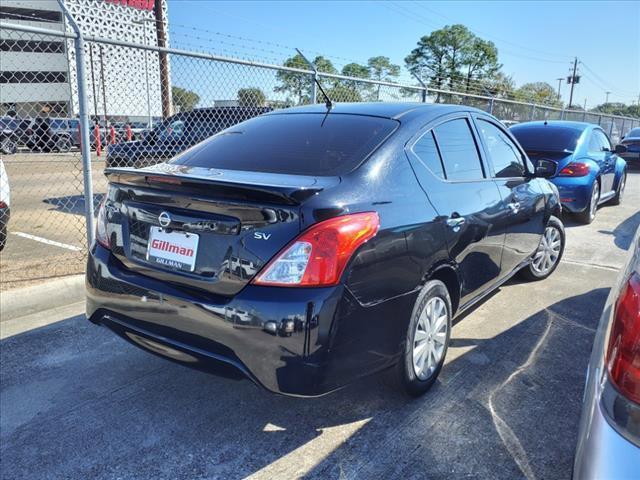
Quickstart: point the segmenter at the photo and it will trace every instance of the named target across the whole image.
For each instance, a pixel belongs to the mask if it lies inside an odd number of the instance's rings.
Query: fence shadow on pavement
[[[491,338],[453,336],[452,347],[474,347],[447,364],[434,388],[422,398],[410,399],[389,389],[377,376],[317,399],[300,399],[278,396],[262,391],[248,381],[235,381],[211,376],[170,363],[141,352],[80,316],[1,341],[3,375],[1,408],[3,472],[9,478],[54,476],[67,478],[138,477],[243,478],[252,474],[266,478],[304,477],[311,478],[457,478],[470,475],[480,478],[568,478],[577,432],[584,374],[596,325],[608,291],[601,288],[553,304]]]
[[[53,206],[55,210],[60,212],[83,216],[85,215],[85,202],[84,195],[69,195],[67,196],[53,197],[45,198],[43,202]],[[94,211],[96,211],[102,199],[103,194],[93,194]]]

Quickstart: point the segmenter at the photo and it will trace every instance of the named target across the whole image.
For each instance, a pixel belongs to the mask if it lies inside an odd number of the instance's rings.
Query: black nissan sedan
[[[272,392],[310,397],[330,392],[361,377],[386,369],[409,394],[420,395],[433,384],[444,362],[454,318],[518,272],[528,280],[544,279],[555,270],[563,253],[565,238],[557,189],[543,178],[551,172],[535,171],[520,146],[500,122],[484,112],[469,107],[444,105],[363,103],[307,106],[271,112],[228,128],[165,163],[141,169],[106,169],[110,185],[97,217],[96,242],[91,246],[87,271],[87,315],[90,321],[107,327],[138,347],[186,365],[219,373],[232,368]]]

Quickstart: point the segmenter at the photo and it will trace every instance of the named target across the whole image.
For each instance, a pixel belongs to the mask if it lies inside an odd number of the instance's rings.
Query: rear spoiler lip
[[[168,172],[153,168],[146,168],[138,169],[131,167],[121,167],[117,168],[106,168],[104,174],[111,183],[140,186],[148,186],[147,177],[176,177],[188,183],[218,186],[236,187],[242,190],[250,190],[273,194],[285,199],[290,203],[299,203],[329,187],[339,184],[341,180],[340,177],[317,177],[281,174],[273,174],[258,172],[247,172],[231,170],[220,170],[216,169],[214,174],[202,175],[179,171]],[[275,182],[276,178],[282,182]]]

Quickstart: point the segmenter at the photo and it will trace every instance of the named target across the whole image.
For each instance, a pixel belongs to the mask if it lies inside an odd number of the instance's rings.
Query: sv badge
[[[273,235],[262,232],[254,232],[254,239],[259,240],[269,240],[269,238]]]

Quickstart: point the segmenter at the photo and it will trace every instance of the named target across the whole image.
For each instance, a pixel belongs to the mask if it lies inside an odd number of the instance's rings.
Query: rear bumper
[[[248,286],[231,299],[186,290],[129,271],[103,247],[96,245],[90,252],[87,269],[87,316],[91,322],[106,326],[128,341],[150,352],[189,366],[218,374],[221,367],[231,367],[272,392],[300,396],[318,396],[336,389],[359,377],[387,367],[396,361],[401,341],[401,322],[395,321],[389,330],[380,332],[378,321],[389,321],[397,317],[398,308],[404,308],[412,302],[410,294],[370,307],[361,306],[344,286],[313,289],[302,289]],[[368,324],[374,331],[361,331]]]
[[[596,393],[585,399],[582,423],[574,465],[573,480],[620,479],[630,479],[637,478],[640,471],[640,448],[625,438],[615,429],[611,425],[603,411],[603,406],[600,400],[600,393]],[[587,395],[595,391],[587,386]],[[599,392],[599,386],[595,390]]]
[[[562,206],[568,211],[572,213],[576,213],[584,211],[588,206],[591,195],[591,191],[593,180],[590,176],[573,178],[571,177],[556,177],[550,180],[557,187],[559,192]]]
[[[640,162],[640,152],[627,152],[619,154],[618,155],[618,156],[628,162]]]

